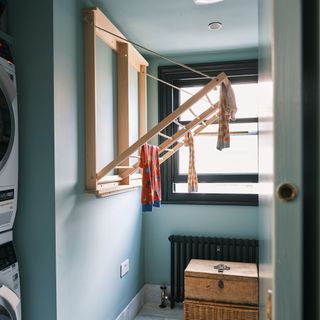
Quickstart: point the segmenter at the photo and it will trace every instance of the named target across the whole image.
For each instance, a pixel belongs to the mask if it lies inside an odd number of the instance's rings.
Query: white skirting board
[[[134,320],[139,311],[145,303],[150,302],[159,303],[160,306],[161,300],[161,292],[160,285],[149,284],[145,284],[142,288],[130,302],[120,314],[116,319],[117,320]],[[166,292],[169,297],[170,291],[170,286],[167,286]],[[168,307],[169,305],[169,301],[167,301]]]

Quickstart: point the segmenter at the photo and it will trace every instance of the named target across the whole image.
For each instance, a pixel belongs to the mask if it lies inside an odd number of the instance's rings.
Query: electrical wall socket
[[[125,276],[124,275],[128,273],[129,271],[129,259],[127,259],[121,263],[120,266],[120,276],[121,278]]]

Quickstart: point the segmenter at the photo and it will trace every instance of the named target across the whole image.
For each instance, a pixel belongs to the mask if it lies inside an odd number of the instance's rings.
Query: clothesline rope
[[[179,87],[174,85],[159,78],[148,73],[146,75],[152,79],[162,83],[175,89],[181,92],[183,92],[187,94],[192,96],[195,93],[192,93]],[[206,99],[202,98],[199,100],[205,101],[207,103],[209,102],[209,105],[214,105],[212,104],[214,103],[210,102]]]
[[[176,59],[169,58],[153,50],[147,48],[131,40],[129,40],[114,33],[108,30],[94,24],[95,28],[96,28],[111,35],[131,44],[142,49],[151,53],[159,57],[160,58],[182,67],[188,70],[198,74],[206,78],[210,79],[214,79],[216,77],[212,77],[204,73],[186,65],[175,60]]]
[[[104,28],[95,25],[96,28],[100,30],[118,38],[133,45],[151,53],[157,56],[174,64],[182,67],[186,69],[202,76],[209,79],[213,79],[216,77],[211,77],[208,75],[204,73],[186,65],[175,60],[171,58],[169,58],[157,52],[139,44],[131,40],[127,39],[112,32]],[[194,94],[189,92],[188,91],[173,85],[159,78],[147,73],[147,76],[155,80],[171,87],[187,94],[192,95]],[[207,100],[203,98],[199,99],[205,101],[207,104],[209,101],[209,105],[213,105],[213,104],[210,100],[208,94],[207,96],[206,94]],[[189,111],[196,117],[197,117],[191,109]]]

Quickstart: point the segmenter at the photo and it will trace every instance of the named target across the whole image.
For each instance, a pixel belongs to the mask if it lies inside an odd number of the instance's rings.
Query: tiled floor
[[[182,320],[183,318],[183,310],[182,305],[176,305],[175,308],[171,309],[169,305],[165,308],[159,308],[159,304],[155,303],[147,302],[140,311],[135,320]]]

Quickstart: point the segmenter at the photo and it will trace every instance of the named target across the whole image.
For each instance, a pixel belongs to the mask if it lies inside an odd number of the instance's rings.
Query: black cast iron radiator
[[[184,236],[178,235],[172,235],[168,237],[171,244],[171,295],[170,300],[171,304],[171,308],[173,308],[175,302],[182,302],[184,299],[184,271],[186,267],[191,259],[199,259],[214,260],[229,261],[253,263],[258,263],[258,240],[239,239],[227,238],[205,237]]]

